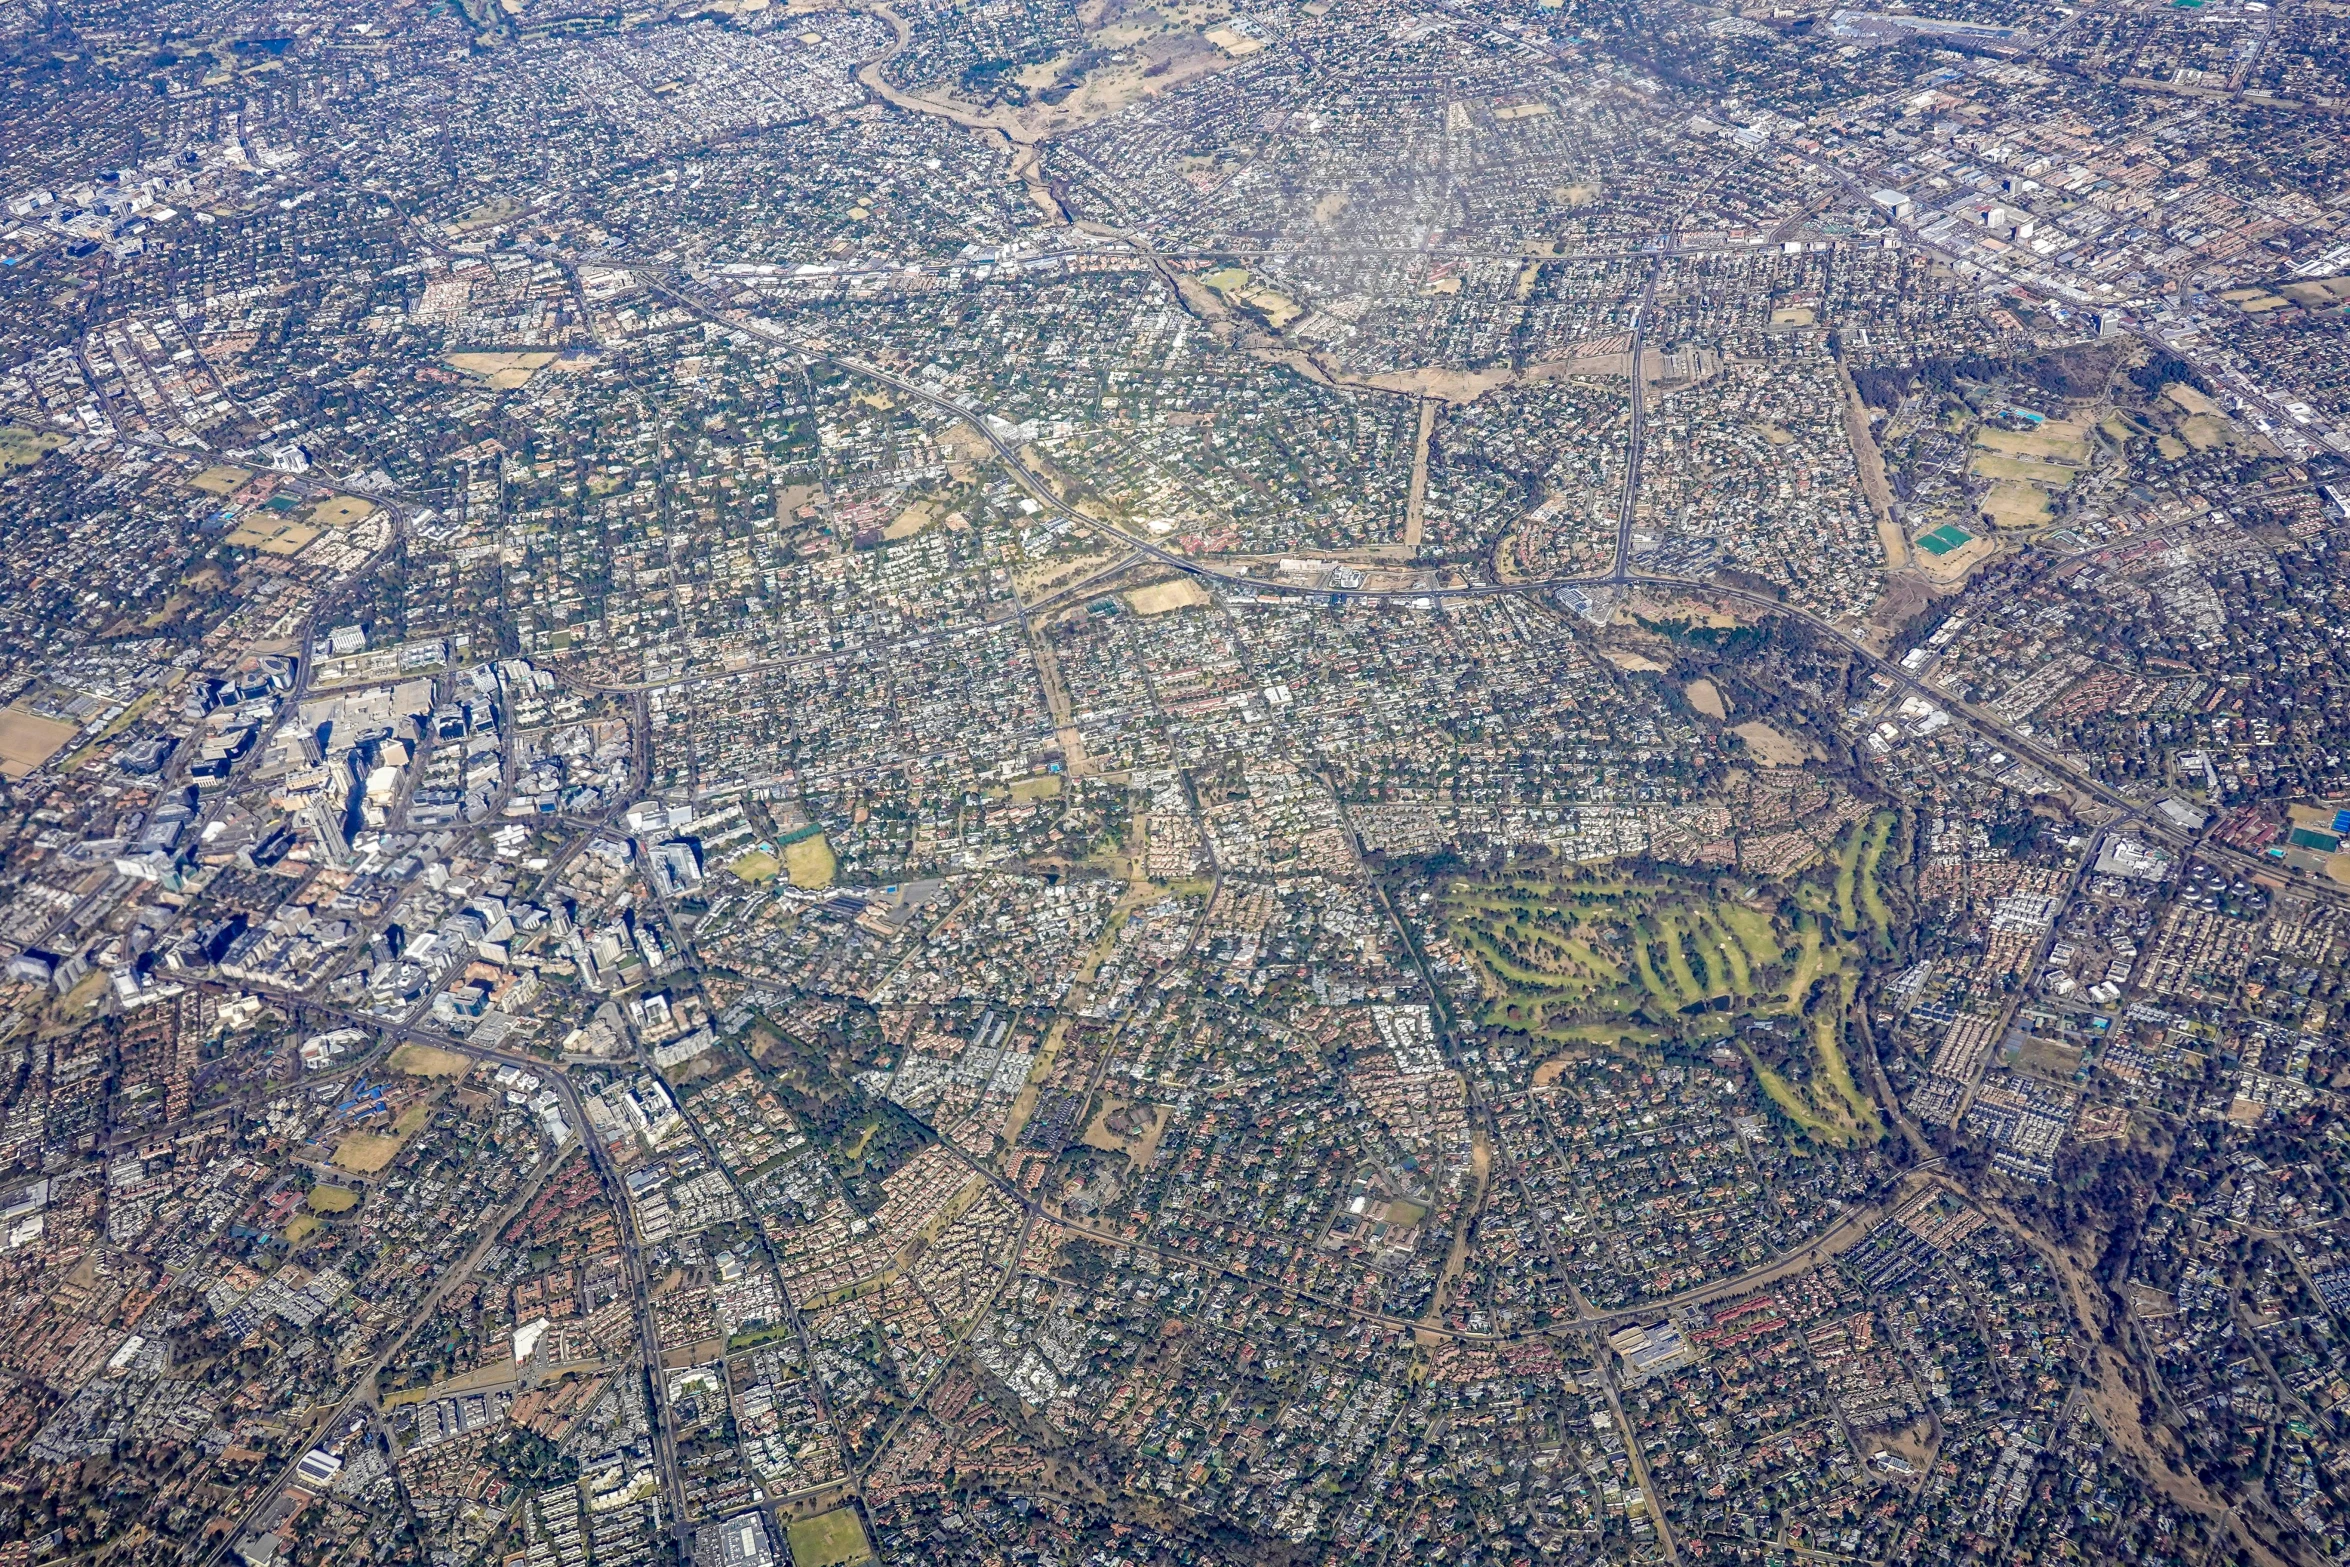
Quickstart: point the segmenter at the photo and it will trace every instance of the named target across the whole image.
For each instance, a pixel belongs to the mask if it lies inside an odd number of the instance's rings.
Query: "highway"
[[[1662,262],[1661,257],[1650,266],[1639,302],[1633,311],[1630,353],[1629,429],[1623,489],[1619,505],[1613,560],[1605,581],[1615,584],[1626,583],[1638,504],[1644,449],[1645,395],[1644,355],[1647,332]]]

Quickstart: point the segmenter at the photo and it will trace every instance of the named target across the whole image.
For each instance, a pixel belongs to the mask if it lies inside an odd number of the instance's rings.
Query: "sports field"
[[[861,1520],[853,1509],[845,1507],[794,1521],[787,1528],[787,1542],[793,1567],[849,1567],[871,1560],[871,1553]]]

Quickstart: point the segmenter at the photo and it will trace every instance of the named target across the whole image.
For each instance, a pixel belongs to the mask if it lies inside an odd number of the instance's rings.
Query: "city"
[[[1913,0],[1881,13],[1779,0],[728,0],[627,10],[564,0],[61,0],[0,15],[0,1312],[0,1567],[684,1567],[2064,1563],[2310,1567],[2350,1560],[2350,26],[2329,0]]]

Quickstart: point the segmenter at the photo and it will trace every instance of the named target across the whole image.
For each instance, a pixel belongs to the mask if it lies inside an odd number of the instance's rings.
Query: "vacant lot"
[[[404,1042],[392,1054],[387,1064],[391,1070],[415,1076],[430,1077],[461,1077],[471,1065],[470,1058],[455,1051]]]
[[[463,352],[448,354],[447,361],[454,369],[486,379],[492,390],[515,390],[527,383],[533,375],[557,357],[555,353],[546,351],[524,352]]]
[[[1187,576],[1132,591],[1125,596],[1136,615],[1152,616],[1209,603],[1209,595],[1197,580]]]

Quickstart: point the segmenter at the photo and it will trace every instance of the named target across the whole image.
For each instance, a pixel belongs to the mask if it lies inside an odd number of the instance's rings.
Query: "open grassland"
[[[1974,440],[1978,448],[2025,457],[2076,464],[2085,463],[2089,458],[2088,426],[2080,422],[2051,419],[2027,431],[2011,431],[1987,427],[1977,430]]]

